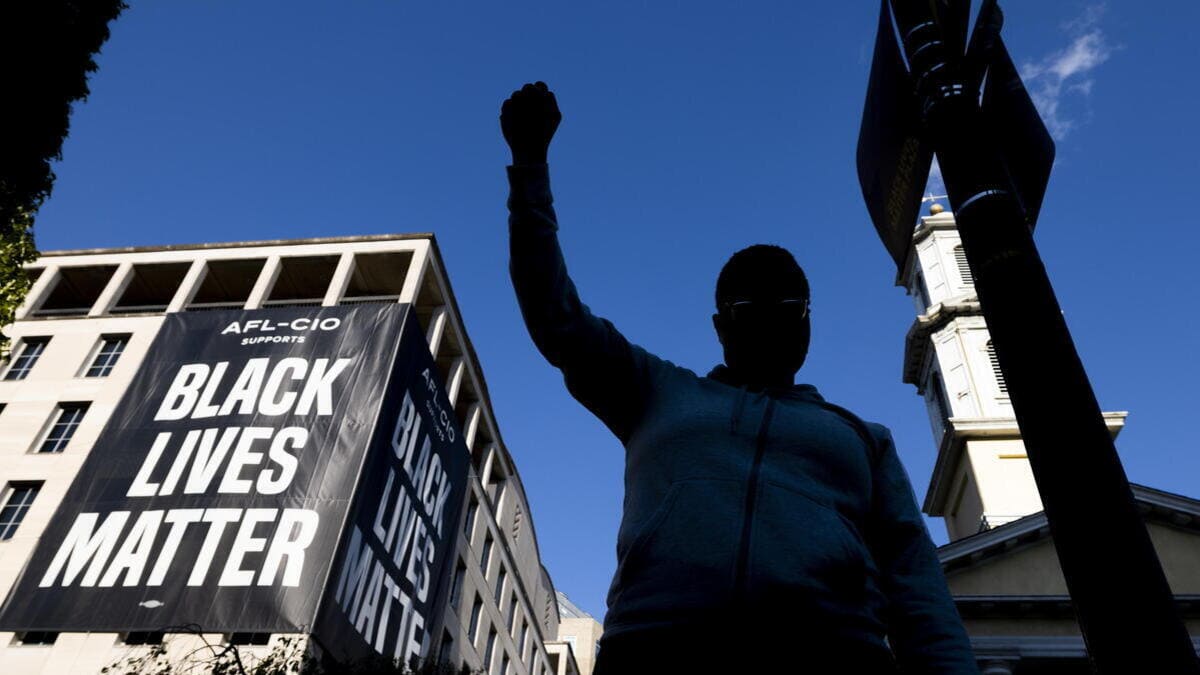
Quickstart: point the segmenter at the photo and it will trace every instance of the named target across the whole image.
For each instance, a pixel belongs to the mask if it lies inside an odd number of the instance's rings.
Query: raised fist
[[[514,164],[537,164],[546,163],[549,144],[562,118],[554,95],[542,81],[532,84],[525,84],[521,89],[516,91],[502,104],[500,120],[503,135],[511,150]]]

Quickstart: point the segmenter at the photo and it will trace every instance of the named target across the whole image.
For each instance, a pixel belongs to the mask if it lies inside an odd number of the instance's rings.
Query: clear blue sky
[[[566,259],[586,304],[644,347],[702,373],[721,359],[709,318],[716,272],[732,251],[755,242],[779,243],[794,251],[813,283],[814,335],[809,361],[797,379],[817,385],[827,398],[891,427],[919,497],[923,497],[934,458],[931,430],[915,388],[900,382],[903,335],[915,317],[863,207],[853,163],[877,8],[876,2],[786,2],[426,3],[408,2],[132,2],[103,49],[90,100],[75,110],[55,190],[36,221],[42,250],[419,231],[435,232],[490,389],[498,422],[525,484],[544,561],[559,589],[602,619],[622,501],[622,447],[567,391],[527,338],[507,274],[505,148],[496,122],[500,102],[524,81],[545,80],[556,91],[564,116],[550,159]],[[1195,188],[1200,150],[1194,119],[1200,100],[1197,3],[1110,3],[1008,1],[1006,38],[1059,137],[1058,157],[1036,238],[1103,409],[1131,411],[1118,445],[1130,480],[1200,498],[1195,437],[1198,381]],[[930,520],[935,542],[946,540],[941,521]]]

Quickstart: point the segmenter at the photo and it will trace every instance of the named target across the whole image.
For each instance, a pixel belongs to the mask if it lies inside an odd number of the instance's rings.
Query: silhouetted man
[[[547,150],[561,117],[553,94],[540,82],[526,85],[504,102],[499,120],[513,156],[510,178],[510,269],[523,317],[538,350],[563,373],[568,391],[606,424],[626,448],[624,511],[617,542],[618,565],[611,585],[596,674],[699,672],[845,672],[978,673],[973,655],[889,431],[824,400],[813,385],[793,383],[807,353],[810,332],[809,287],[802,269],[785,249],[760,244],[734,253],[718,277],[713,321],[726,361],[702,377],[628,342],[608,321],[594,316],[579,298],[561,256],[548,178]]]

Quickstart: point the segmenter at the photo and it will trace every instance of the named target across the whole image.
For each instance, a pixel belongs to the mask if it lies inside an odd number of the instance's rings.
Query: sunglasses
[[[807,317],[809,312],[809,300],[805,298],[794,298],[775,301],[745,300],[724,303],[721,307],[731,320],[741,323],[754,323],[766,320],[784,320],[799,321]]]

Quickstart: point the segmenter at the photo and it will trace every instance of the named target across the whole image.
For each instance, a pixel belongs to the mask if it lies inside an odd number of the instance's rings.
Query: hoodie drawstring
[[[730,434],[736,436],[739,421],[742,415],[747,389],[746,385],[739,388],[739,394],[734,406],[731,419]]]

